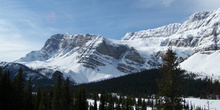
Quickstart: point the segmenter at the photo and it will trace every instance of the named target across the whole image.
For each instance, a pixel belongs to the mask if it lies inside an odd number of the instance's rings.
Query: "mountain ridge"
[[[178,57],[178,61],[182,63],[186,62],[190,57],[199,52],[219,50],[220,42],[219,43],[220,35],[220,8],[214,11],[206,12],[196,13],[191,16],[183,24],[175,23],[164,26],[158,28],[139,31],[138,32],[128,33],[120,40],[112,40],[99,35],[81,34],[69,35],[71,34],[56,34],[51,36],[45,43],[41,50],[29,52],[26,56],[15,61],[15,63],[20,63],[34,70],[36,70],[42,75],[48,78],[52,78],[53,73],[56,71],[62,72],[64,78],[69,77],[73,82],[82,83],[96,81],[108,78],[116,77],[128,74],[135,73],[145,70],[153,69],[157,68],[158,63],[161,63],[161,57],[163,56],[167,49],[171,47],[176,53]],[[190,68],[181,68],[185,70]]]

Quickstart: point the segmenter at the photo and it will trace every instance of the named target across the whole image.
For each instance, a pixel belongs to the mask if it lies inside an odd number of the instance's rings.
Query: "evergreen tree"
[[[124,100],[126,100],[125,109],[126,110],[131,110],[133,105],[132,100],[130,97],[128,97]]]
[[[41,101],[41,96],[42,98],[41,94],[41,90],[39,86],[37,92],[37,93],[35,97],[34,104],[34,110],[39,110],[40,103]]]
[[[142,100],[140,96],[137,101],[136,108],[137,110],[141,110],[140,109],[142,105]]]
[[[53,98],[54,90],[53,92],[53,87],[51,87],[48,94],[48,106],[47,104],[48,108],[47,106],[48,110],[52,110],[52,106]]]
[[[14,107],[19,110],[24,109],[24,85],[25,81],[23,77],[23,71],[21,67],[18,71],[18,73],[15,78],[14,81],[14,87],[15,85],[14,89],[15,87],[14,96],[14,100],[15,98],[14,103]]]
[[[25,109],[28,110],[32,110],[33,109],[32,96],[32,85],[31,78],[29,78],[26,91],[25,92]]]
[[[39,110],[47,110],[48,106],[47,103],[48,105],[47,98],[47,94],[46,90],[43,90],[41,97],[40,105],[39,106]]]
[[[67,78],[64,84],[63,91],[63,109],[66,110],[70,110],[72,103],[73,103],[71,98],[72,98],[70,91],[69,82],[70,84],[69,78]]]
[[[94,110],[94,107],[90,102],[89,106],[89,110]]]
[[[97,110],[97,106],[98,94],[95,92],[93,92],[93,96],[94,104],[93,110]]]
[[[54,86],[54,91],[53,95],[54,95],[52,102],[52,110],[62,110],[63,106],[62,107],[63,102],[62,91],[62,80],[60,75],[58,75],[56,81],[55,88]]]
[[[100,102],[99,109],[102,110],[106,110],[106,98],[105,91],[103,89],[101,92]]]
[[[119,100],[121,99],[121,95],[118,100],[118,97],[116,100],[116,110],[121,110],[120,105],[121,104]]]
[[[3,73],[3,72],[2,68],[0,66],[0,81]]]
[[[169,48],[164,57],[162,57],[163,64],[160,65],[159,70],[160,68],[160,73],[162,77],[162,78],[157,80],[157,82],[159,89],[159,95],[165,97],[159,99],[161,103],[161,105],[158,105],[158,108],[162,108],[165,110],[181,110],[183,106],[182,105],[182,100],[180,91],[182,87],[181,82],[180,82],[183,78],[181,72],[180,74],[180,70],[178,66],[180,64],[177,62],[177,58],[171,48]],[[163,102],[165,103],[162,103]]]
[[[147,106],[145,99],[144,99],[142,103],[142,110],[146,110],[146,104]]]
[[[114,108],[114,104],[112,94],[108,94],[108,108],[106,109],[110,110],[113,110]]]
[[[11,104],[13,100],[13,98],[12,93],[13,89],[11,85],[10,74],[8,70],[7,72],[6,72],[1,76],[0,83],[0,88],[1,86],[0,91],[0,109],[4,110],[8,110],[13,109],[11,105]]]
[[[76,99],[75,104],[76,110],[88,110],[88,106],[85,92],[85,89],[84,89],[80,86],[78,90],[76,95]]]

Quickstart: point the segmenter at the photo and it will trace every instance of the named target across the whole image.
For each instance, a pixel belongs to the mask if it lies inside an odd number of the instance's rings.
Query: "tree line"
[[[187,109],[191,108],[184,100],[183,96],[195,96],[203,98],[219,99],[220,93],[220,84],[218,80],[214,82],[210,79],[207,78],[203,80],[199,79],[195,80],[195,75],[192,74],[188,75],[183,74],[183,73],[178,66],[178,62],[176,60],[175,54],[170,48],[168,50],[162,59],[163,63],[159,66],[159,70],[152,70],[143,77],[140,73],[131,75],[127,78],[123,77],[126,82],[125,84],[120,78],[116,78],[105,81],[109,83],[97,83],[85,84],[77,86],[71,87],[69,77],[64,82],[60,74],[56,77],[56,83],[51,87],[46,88],[42,89],[43,88],[38,87],[37,91],[34,91],[32,82],[30,78],[26,83],[23,77],[23,72],[21,68],[19,69],[17,74],[14,79],[10,79],[10,71],[4,71],[4,73],[0,67],[0,109],[5,110],[73,110],[98,110],[131,110],[135,109],[140,110],[146,110],[147,107],[150,107],[158,109],[168,110]],[[142,80],[145,82],[136,82],[132,79],[138,80]],[[139,78],[132,77],[130,76],[140,75]],[[93,102],[89,103],[88,100],[89,98],[93,100]],[[138,97],[137,98],[137,93],[141,93]],[[86,91],[83,87],[90,90]],[[110,81],[113,80],[113,83]],[[137,86],[137,88],[133,87]]]
[[[8,71],[3,73],[0,67],[0,109],[3,110],[89,110],[127,110],[133,110],[135,109],[146,110],[147,106],[155,107],[154,101],[150,95],[146,100],[141,97],[137,98],[129,96],[124,96],[116,94],[108,93],[104,89],[98,94],[97,92],[89,93],[80,85],[76,92],[72,91],[69,82],[70,84],[69,78],[66,79],[64,84],[60,75],[57,76],[55,85],[47,89],[38,87],[37,91],[33,91],[33,86],[30,78],[25,85],[25,80],[22,75],[23,72],[21,68],[19,69],[15,79],[11,80],[9,76],[11,75]],[[87,99],[93,100],[93,103],[88,103]]]
[[[22,75],[23,72],[21,68],[19,69],[17,74],[15,78],[12,80],[10,79],[10,75],[9,71],[5,71],[4,74],[1,67],[0,70],[0,109],[3,110],[86,110],[81,107],[88,108],[85,106],[86,104],[86,98],[81,99],[82,93],[86,93],[82,90],[80,88],[78,93],[74,96],[72,92],[70,90],[69,78],[66,79],[64,83],[62,83],[62,80],[60,75],[57,76],[56,83],[53,87],[50,87],[50,89],[42,89],[39,87],[37,91],[33,92],[33,86],[30,78],[27,83],[28,84],[25,84],[25,80]],[[85,103],[84,106],[82,103]]]

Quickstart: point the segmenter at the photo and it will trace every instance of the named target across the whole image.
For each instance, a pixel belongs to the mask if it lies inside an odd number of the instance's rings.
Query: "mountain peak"
[[[189,17],[189,19],[182,24],[178,23],[175,23],[152,29],[144,30],[136,32],[128,33],[119,41],[115,40],[111,40],[98,35],[84,34],[78,34],[72,35],[67,33],[65,34],[56,34],[51,36],[46,42],[44,46],[41,50],[31,52],[22,58],[17,61],[29,67],[39,70],[42,75],[50,78],[52,73],[48,75],[48,71],[59,71],[63,73],[64,77],[69,77],[79,83],[86,82],[95,81],[107,78],[115,77],[131,73],[135,73],[144,70],[148,69],[157,68],[157,64],[161,61],[161,58],[164,54],[168,47],[172,46],[172,49],[176,52],[179,62],[183,62],[196,53],[202,51],[218,50],[220,46],[220,9],[214,11],[208,12],[196,13]]]
[[[144,39],[154,37],[167,37],[171,36],[175,34],[179,34],[184,33],[187,31],[198,29],[202,30],[203,27],[208,28],[213,28],[214,25],[219,24],[220,20],[220,8],[218,9],[213,11],[199,12],[195,13],[189,17],[187,21],[186,20],[183,24],[177,23],[175,23],[167,25],[153,29],[144,30],[136,32],[130,32],[125,35],[122,39],[123,40],[127,40]]]
[[[122,39],[123,40],[129,40],[140,39],[144,38],[157,37],[166,37],[176,33],[180,27],[182,25],[179,23],[174,23],[172,24],[166,25],[158,28],[145,30],[140,31],[136,32],[130,32],[125,35]]]

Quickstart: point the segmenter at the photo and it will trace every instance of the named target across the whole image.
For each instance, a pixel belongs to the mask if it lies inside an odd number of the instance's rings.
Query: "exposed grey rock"
[[[134,73],[139,72],[137,69],[128,65],[122,64],[118,64],[117,69],[121,71],[121,72],[128,73]]]
[[[128,49],[126,56],[125,54],[125,59],[128,59],[137,63],[141,65],[144,64],[145,61],[144,60],[142,56],[133,48],[129,48],[129,51]]]
[[[124,45],[112,45],[109,43],[105,41],[107,40],[103,40],[103,42],[96,48],[97,52],[101,53],[102,54],[110,56],[116,59],[120,59],[120,58],[128,49],[128,47]]]

